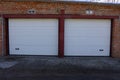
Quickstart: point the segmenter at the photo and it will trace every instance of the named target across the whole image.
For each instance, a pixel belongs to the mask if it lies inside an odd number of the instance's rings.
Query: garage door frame
[[[32,18],[37,19],[37,18],[40,19],[44,18],[47,19],[58,19],[59,23],[58,21],[59,25],[58,23],[58,56],[60,57],[64,57],[64,27],[65,19],[110,19],[111,21],[111,32],[110,47],[110,56],[112,56],[112,45],[113,41],[112,41],[114,33],[113,35],[113,33],[115,25],[115,19],[120,17],[116,16],[106,16],[102,15],[104,16],[92,15],[87,15],[71,14],[65,14],[64,10],[61,10],[60,14],[35,14],[29,15],[31,14],[5,14],[3,15],[4,21],[4,25],[5,23],[3,30],[4,34],[3,32],[4,37],[3,40],[4,45],[3,43],[3,50],[4,48],[3,53],[5,55],[9,55],[9,28],[8,19],[11,18],[23,18],[23,19],[25,18],[30,19],[34,19]]]

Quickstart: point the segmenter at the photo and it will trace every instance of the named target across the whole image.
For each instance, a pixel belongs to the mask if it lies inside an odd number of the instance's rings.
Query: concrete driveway
[[[0,80],[36,80],[72,80],[119,80],[120,78],[120,59],[118,59],[107,57],[67,57],[61,58],[55,57],[37,56],[9,56],[5,57],[0,57]]]

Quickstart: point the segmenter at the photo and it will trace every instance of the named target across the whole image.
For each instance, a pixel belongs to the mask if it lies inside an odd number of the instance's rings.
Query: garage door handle
[[[19,48],[15,48],[15,50],[19,50]]]
[[[104,51],[104,49],[99,49],[99,51]]]

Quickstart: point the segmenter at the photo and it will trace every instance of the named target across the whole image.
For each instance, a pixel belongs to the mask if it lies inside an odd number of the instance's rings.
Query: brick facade
[[[16,1],[12,2],[2,1],[0,3],[0,14],[28,14],[28,10],[32,9],[36,10],[36,14],[59,14],[61,9],[64,9],[65,10],[65,14],[75,14],[86,15],[85,12],[86,9],[90,9],[93,10],[94,14],[92,15],[109,16],[120,16],[120,5],[116,5],[112,4],[111,5],[107,4],[89,3],[79,3],[63,2],[38,2],[40,1],[36,2],[34,1],[29,2],[25,1],[27,2],[14,2]],[[112,57],[120,57],[120,19],[115,19],[115,25],[112,31],[112,51],[111,53]],[[2,22],[0,18],[0,54],[2,54],[2,26],[1,22]]]
[[[0,16],[0,57],[2,54],[2,18]]]

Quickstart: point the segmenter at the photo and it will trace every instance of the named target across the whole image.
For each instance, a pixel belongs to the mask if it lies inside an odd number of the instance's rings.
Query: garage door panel
[[[53,52],[53,49],[54,51],[57,52],[57,50],[55,51],[54,48],[50,48],[51,46],[46,47],[46,45],[42,45],[42,48],[39,47],[39,45],[37,46],[35,45],[36,47],[33,47],[32,48],[30,46],[34,46],[34,45],[22,45],[22,46],[20,45],[19,46],[11,47],[12,50],[12,54],[14,54],[14,55],[58,55],[56,53],[50,53]],[[15,47],[17,48],[17,47],[19,47],[19,50],[17,50],[17,53],[16,53]],[[47,49],[47,48],[50,48],[50,49]],[[24,47],[23,47],[24,46]],[[29,48],[28,48],[29,47]],[[47,49],[47,50],[46,49]],[[48,53],[49,52],[49,53]]]
[[[66,19],[65,22],[65,55],[72,56],[109,56],[110,40],[110,30],[111,22],[110,20],[96,19]],[[102,49],[104,51],[99,51]]]
[[[59,55],[57,54],[58,52],[58,46],[57,48],[58,44],[58,20],[56,19],[9,19],[9,31],[10,47],[10,54],[23,55]],[[15,48],[19,48],[19,50],[15,50]]]

